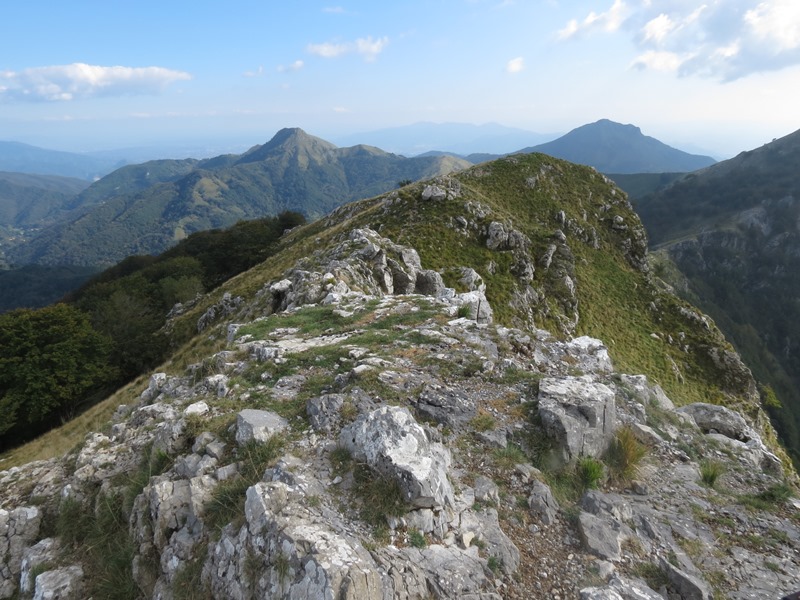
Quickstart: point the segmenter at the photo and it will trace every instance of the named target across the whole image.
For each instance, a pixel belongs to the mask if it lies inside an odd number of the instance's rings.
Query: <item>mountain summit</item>
[[[652,137],[643,135],[640,128],[629,124],[625,125],[605,119],[593,123],[581,126],[553,141],[524,149],[520,152],[540,152],[581,164],[589,165],[604,173],[623,174],[640,173],[689,172],[714,164],[715,160],[708,156],[694,155],[673,148]]]

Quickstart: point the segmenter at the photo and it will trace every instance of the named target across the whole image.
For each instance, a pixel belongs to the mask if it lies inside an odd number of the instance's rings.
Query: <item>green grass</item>
[[[589,489],[596,489],[603,478],[605,473],[605,468],[603,463],[591,457],[583,457],[576,462],[576,470],[580,481],[584,488]]]
[[[354,491],[361,503],[361,518],[368,523],[376,527],[386,526],[386,518],[392,516],[398,517],[408,512],[409,507],[405,501],[398,482],[369,468],[365,465],[357,464],[354,469]]]
[[[493,451],[491,455],[497,467],[502,470],[511,470],[518,464],[524,464],[529,462],[527,455],[520,447],[513,444],[509,444],[504,448],[499,448]]]
[[[641,464],[647,453],[647,448],[637,440],[631,428],[626,425],[618,429],[606,454],[606,462],[614,478],[623,482],[631,481],[636,475]]]
[[[262,479],[265,470],[274,463],[283,453],[286,441],[281,435],[273,435],[268,441],[262,443],[254,441],[248,443],[237,450],[236,457],[240,465],[239,473],[235,477],[221,482],[214,488],[211,498],[205,507],[205,522],[209,528],[218,530],[231,522],[237,522],[243,520],[245,495],[247,489]]]
[[[701,480],[704,485],[710,488],[714,488],[719,477],[725,473],[726,469],[724,463],[716,460],[705,459],[701,461],[700,466]]]

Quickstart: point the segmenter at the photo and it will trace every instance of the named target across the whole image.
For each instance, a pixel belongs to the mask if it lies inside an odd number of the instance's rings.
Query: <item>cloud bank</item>
[[[0,71],[0,100],[25,101],[68,101],[99,96],[115,96],[157,94],[172,82],[192,79],[189,73],[158,67],[148,67],[100,66],[81,63],[30,68],[19,71]]]
[[[755,73],[774,71],[800,63],[800,2],[796,0],[709,0],[700,4],[683,0],[615,0],[606,12],[592,13],[582,19],[572,19],[556,35],[558,39],[564,41],[599,32],[623,32],[632,38],[638,53],[629,65],[635,68],[673,72],[681,76],[697,75],[729,82]]]
[[[389,38],[385,37],[374,39],[370,36],[363,38],[359,38],[351,42],[332,43],[328,42],[317,44],[308,44],[307,51],[311,54],[326,58],[337,58],[344,55],[354,53],[361,55],[365,60],[370,62],[376,60],[377,56],[385,49],[389,42]]]

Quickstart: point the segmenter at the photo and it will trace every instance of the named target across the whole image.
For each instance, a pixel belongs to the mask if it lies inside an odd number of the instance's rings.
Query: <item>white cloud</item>
[[[0,99],[31,101],[67,101],[98,96],[114,96],[156,94],[173,82],[192,79],[189,73],[158,67],[133,67],[113,66],[109,67],[77,63],[73,64],[30,68],[19,71],[5,71],[0,74]]]
[[[344,107],[338,106],[333,108],[333,111],[337,113],[347,113],[351,112],[350,110]]]
[[[359,54],[367,61],[374,61],[389,43],[389,37],[382,37],[374,40],[371,35],[365,38],[359,38],[352,42],[347,42],[335,43],[327,42],[319,44],[308,44],[307,51],[311,54],[326,58],[336,58],[346,54],[355,53]]]
[[[351,51],[350,44],[344,43],[335,44],[326,42],[327,43],[315,44],[308,44],[307,51],[312,54],[326,58],[335,58]]]
[[[524,57],[517,57],[508,61],[506,68],[507,73],[516,73],[520,72],[525,69],[524,61]]]
[[[322,9],[323,12],[328,13],[337,14],[341,14],[345,13],[345,9],[343,7],[339,6],[332,6],[330,7],[326,7]]]
[[[644,69],[649,69],[659,71],[674,72],[679,69],[684,60],[675,53],[664,51],[656,51],[650,50],[640,55],[632,62],[631,66],[635,68]]]
[[[794,50],[800,47],[800,3],[796,0],[777,0],[773,2],[763,2],[753,9],[746,12],[744,19],[754,35],[759,39],[774,44],[778,51]]]
[[[581,20],[572,18],[556,35],[562,42],[592,32],[622,33],[629,35],[637,47],[637,53],[630,65],[636,68],[675,72],[681,76],[699,75],[729,82],[755,73],[778,70],[788,66],[800,64],[800,0],[707,0],[698,6],[698,2],[678,0],[616,0],[608,10],[599,14],[592,12]]]
[[[613,4],[608,11],[597,14],[593,10],[580,22],[576,19],[570,20],[564,28],[560,30],[557,34],[558,39],[565,40],[575,37],[580,34],[598,30],[602,31],[611,32],[617,31],[624,20],[624,16],[627,10],[627,6],[623,0],[614,0]]]
[[[356,45],[356,51],[363,56],[369,61],[375,60],[387,45],[389,41],[388,37],[384,37],[374,40],[370,37],[357,39],[355,43]]]
[[[263,76],[264,71],[263,66],[260,65],[255,71],[247,71],[243,73],[244,78],[245,77],[258,77]]]
[[[662,13],[657,17],[651,20],[645,25],[643,30],[645,42],[652,41],[658,44],[663,42],[667,36],[676,26],[676,25],[667,14]]]
[[[285,72],[298,71],[304,67],[304,60],[297,60],[292,63],[288,65],[279,65],[276,69],[280,72]]]

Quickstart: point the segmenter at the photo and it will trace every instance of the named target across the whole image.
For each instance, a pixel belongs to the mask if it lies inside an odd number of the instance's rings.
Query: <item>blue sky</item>
[[[678,147],[702,148],[725,157],[800,129],[800,0],[421,0],[326,2],[135,0],[28,0],[2,4],[0,23],[0,138],[75,151],[151,144],[230,140],[247,145],[266,142],[281,127],[297,126],[323,138],[420,122],[496,123],[538,132],[562,132],[602,118],[638,125],[646,133]]]

